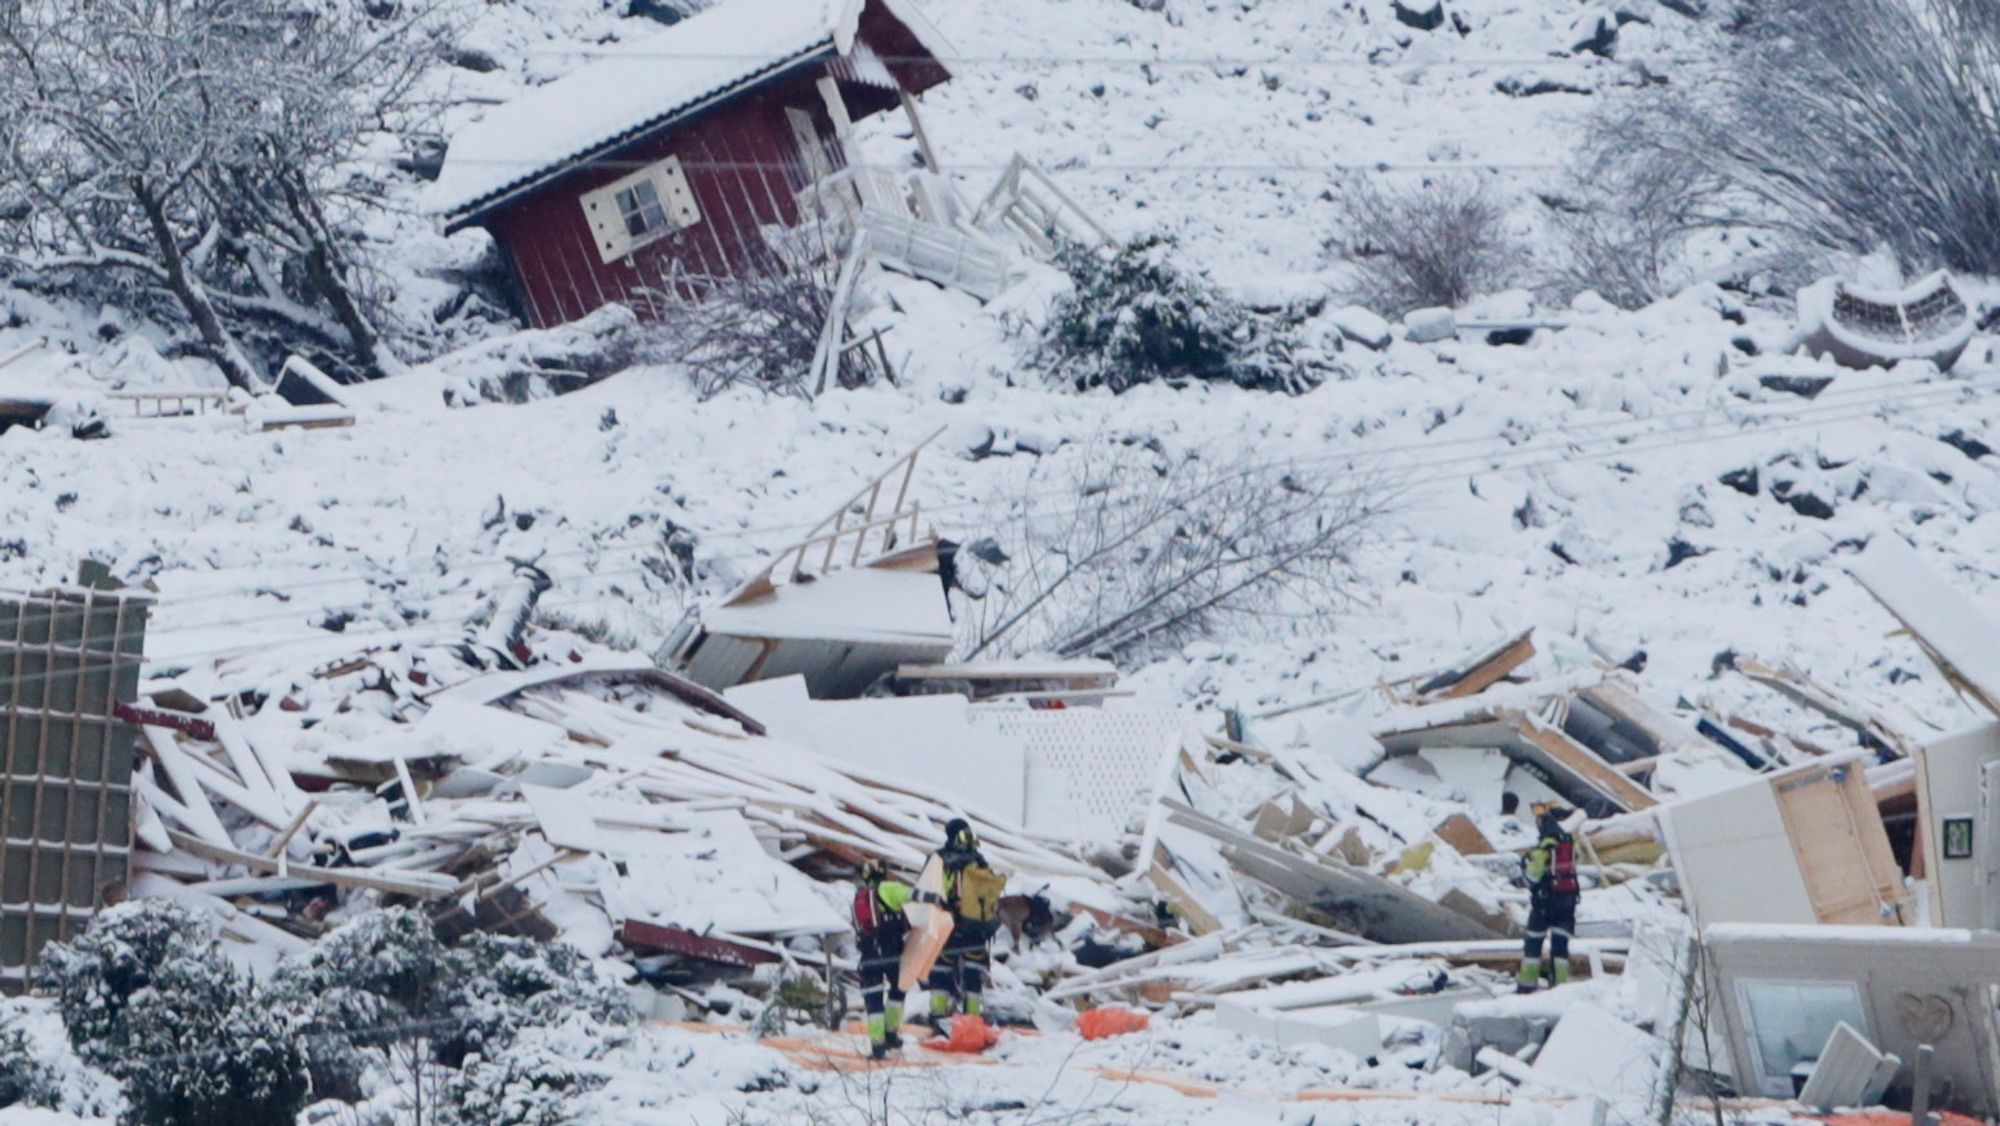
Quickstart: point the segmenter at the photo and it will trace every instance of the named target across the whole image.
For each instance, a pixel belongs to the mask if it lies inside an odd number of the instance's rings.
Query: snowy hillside
[[[1527,625],[1647,655],[1662,684],[1699,684],[1722,649],[1791,660],[1820,679],[1892,708],[1914,731],[1952,727],[1966,716],[1840,570],[1841,553],[1890,528],[1945,556],[1979,590],[1990,581],[1983,519],[2000,495],[1992,470],[1941,438],[1985,432],[1980,344],[1949,381],[1929,370],[1853,373],[1771,354],[1792,342],[1789,310],[1700,287],[1637,315],[1589,305],[1531,312],[1575,325],[1512,348],[1462,341],[1341,353],[1353,375],[1295,400],[1217,388],[1079,396],[1048,388],[1020,360],[1049,288],[1032,283],[991,306],[889,274],[866,281],[867,323],[885,325],[901,386],[829,395],[812,405],[737,392],[700,404],[671,369],[635,369],[579,395],[525,405],[446,409],[448,377],[425,372],[357,391],[364,417],[352,431],[247,436],[220,422],[118,423],[109,442],[87,444],[17,428],[6,433],[4,576],[20,585],[53,580],[90,554],[167,589],[155,633],[162,657],[315,632],[329,616],[354,618],[350,630],[452,621],[517,559],[544,559],[564,614],[650,652],[700,594],[720,591],[892,456],[942,425],[947,456],[926,464],[926,508],[947,536],[977,540],[1008,501],[1038,489],[1034,454],[968,460],[988,432],[1062,460],[1066,444],[1143,434],[1176,449],[1241,450],[1272,465],[1299,459],[1352,472],[1396,497],[1394,521],[1368,555],[1359,606],[1335,632],[1265,645],[1218,638],[1228,656],[1155,670],[1162,691],[1251,708],[1352,687],[1401,667],[1422,668]],[[1111,1],[950,5],[934,14],[966,59],[924,109],[946,167],[977,194],[1017,149],[1045,164],[1086,207],[1119,231],[1165,229],[1182,237],[1184,257],[1249,296],[1330,298],[1342,285],[1342,264],[1319,244],[1341,233],[1329,193],[1361,165],[1487,170],[1512,192],[1515,224],[1528,236],[1592,95],[1500,93],[1508,78],[1532,73],[1609,91],[1638,74],[1684,66],[1713,28],[1652,4],[1620,29],[1616,60],[1566,52],[1573,14],[1564,4],[1466,3],[1452,9],[1469,30],[1412,31],[1378,4],[1169,5],[1158,13]],[[589,39],[655,25],[600,17],[574,24],[524,5],[488,8],[467,41],[509,65],[490,74],[450,73],[463,98],[492,98],[510,82],[549,76]],[[121,366],[121,345],[83,354],[89,375],[106,384],[185,384],[191,376]],[[1817,400],[1765,388],[1762,376],[1834,375]],[[907,161],[910,144],[884,123],[869,136],[871,159]],[[692,536],[695,585],[678,584],[667,540]],[[1461,311],[1461,319],[1530,312],[1524,292]],[[411,240],[413,267],[430,260],[435,238]],[[1337,338],[1328,316],[1308,327]]]
[[[398,212],[374,217],[368,231],[399,317],[439,327],[410,371],[346,389],[352,427],[258,431],[225,412],[147,420],[107,404],[108,437],[79,441],[64,426],[0,431],[0,589],[67,582],[85,557],[159,592],[145,647],[154,672],[224,667],[245,685],[348,654],[363,637],[451,644],[526,562],[554,578],[536,621],[610,648],[654,656],[690,612],[734,588],[931,433],[915,487],[926,524],[970,544],[1072,501],[1079,468],[1100,459],[1184,458],[1327,474],[1387,506],[1354,562],[1350,601],[1335,619],[1244,621],[1124,672],[1143,704],[1185,708],[1200,723],[1358,693],[1255,731],[1278,746],[1337,711],[1363,716],[1387,706],[1364,690],[1432,672],[1533,628],[1546,672],[1623,663],[1661,709],[1742,716],[1846,751],[1856,734],[1727,670],[1729,653],[1790,666],[1918,741],[1983,719],[1845,568],[1873,538],[1901,536],[1975,602],[2000,603],[2000,361],[1983,334],[1949,374],[1920,361],[1859,372],[1801,354],[1787,282],[1759,274],[1745,245],[1709,238],[1676,296],[1630,312],[1591,294],[1555,297],[1550,200],[1576,188],[1571,162],[1594,109],[1637,88],[1701,81],[1725,33],[1699,0],[1451,0],[1433,29],[1395,0],[927,0],[922,6],[956,50],[952,81],[924,95],[922,121],[946,173],[973,202],[1023,153],[1117,236],[1173,235],[1178,259],[1250,307],[1306,309],[1299,331],[1340,373],[1298,397],[1217,385],[1078,392],[1033,366],[1033,345],[1067,282],[1043,262],[992,303],[873,266],[860,278],[854,326],[882,336],[896,382],[806,399],[737,388],[704,399],[674,363],[643,361],[566,395],[528,379],[523,402],[501,401],[515,325],[441,313],[493,250],[483,230],[439,234],[422,180],[396,173]],[[1161,1037],[1085,1043],[1067,1035],[1013,1042],[996,1067],[958,1067],[896,1081],[916,1120],[1140,1122],[1556,1122],[1548,1107],[1480,1103],[1491,1087],[1461,1073],[1409,1077],[1423,1038],[1412,1033],[1369,1063],[1324,1045],[1260,1047],[1197,1020]],[[1355,234],[1338,199],[1354,183],[1419,184],[1428,175],[1477,178],[1502,199],[1515,256],[1505,284],[1455,310],[1461,325],[1543,323],[1524,343],[1469,326],[1451,340],[1360,342],[1350,310]],[[611,1050],[580,1122],[864,1121],[884,1091],[748,1042],[678,1026]],[[456,34],[457,62],[425,79],[448,102],[442,134],[658,25],[608,4],[507,0],[477,6]],[[46,380],[72,393],[221,385],[201,360],[161,359],[138,314],[14,296],[0,355],[41,337],[76,349],[77,365]],[[1467,1095],[1418,1104],[1343,1102],[1336,1118],[1264,1096],[1330,1087]],[[911,168],[915,141],[898,114],[860,124],[867,162]],[[1609,977],[1587,999],[1622,1014],[1640,1005],[1632,983]],[[1165,1072],[1222,1089],[1201,1100],[1132,1077]],[[1651,887],[1618,902],[1633,920],[1669,910]],[[53,1044],[54,1015],[37,1008],[27,1025]]]

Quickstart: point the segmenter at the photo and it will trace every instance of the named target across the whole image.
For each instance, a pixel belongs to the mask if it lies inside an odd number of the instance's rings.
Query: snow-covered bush
[[[290,1013],[306,1045],[317,1094],[350,1100],[366,1095],[361,1083],[372,1066],[420,1071],[432,1063],[455,1068],[476,1054],[494,1060],[522,1029],[555,1024],[577,1013],[600,1025],[628,1024],[633,1015],[629,1002],[615,984],[602,980],[594,964],[569,947],[476,934],[454,948],[443,945],[422,912],[399,908],[366,913],[325,937],[310,952],[281,966],[268,991],[275,1005]]]
[[[50,1063],[34,1054],[29,1036],[10,1015],[0,1026],[0,1108],[21,1105],[33,1107],[54,1108],[61,1104],[61,1080]]]
[[[1293,330],[1296,318],[1259,314],[1224,295],[1204,277],[1174,262],[1175,241],[1154,233],[1109,250],[1072,243],[1061,250],[1056,263],[1070,276],[1072,287],[1053,307],[1037,360],[1043,367],[1080,389],[1106,387],[1117,393],[1151,381],[1214,381],[1258,389],[1301,393],[1321,383],[1331,367],[1324,358],[1301,344]]]
[[[592,961],[566,945],[482,933],[469,936],[451,951],[456,1030],[441,1046],[442,1059],[454,1064],[475,1051],[491,1059],[525,1027],[551,1026],[576,1015],[597,1026],[630,1024],[636,1015],[628,995],[617,983],[607,980]]]
[[[1506,232],[1506,210],[1491,187],[1471,176],[1448,176],[1399,187],[1368,180],[1353,185],[1341,197],[1347,231],[1333,246],[1353,263],[1356,274],[1353,297],[1361,303],[1391,317],[1429,306],[1458,307],[1475,295],[1504,287],[1522,252]]]
[[[70,1037],[82,1057],[123,1082],[128,1105],[121,1122],[128,1126],[200,1126],[220,1122],[289,1122],[304,1104],[308,1088],[305,1062],[283,1012],[266,1003],[254,983],[223,958],[208,920],[167,902],[142,901],[121,905],[99,916],[82,937],[45,949],[38,970],[42,984],[54,991]]]
[[[1574,190],[1566,196],[1545,199],[1552,207],[1551,224],[1555,232],[1554,260],[1548,281],[1566,299],[1588,289],[1623,308],[1637,309],[1672,293],[1688,239],[1705,227],[1708,203],[1699,192],[1698,178],[1685,162],[1659,158],[1613,157],[1598,148],[1588,149],[1578,165]],[[1612,136],[1616,122],[1605,113],[1593,135]]]
[[[289,1013],[304,1042],[315,1095],[352,1101],[364,1096],[363,1078],[371,1067],[385,1066],[395,1045],[416,1045],[422,1056],[433,1033],[450,1034],[458,967],[422,914],[405,908],[368,913],[327,935],[308,953],[285,963],[273,977],[268,991],[275,1005]]]
[[[474,1055],[448,1080],[442,1104],[444,1121],[450,1126],[564,1126],[577,1121],[573,1104],[578,1095],[602,1085],[603,1079],[584,1074],[543,1044],[523,1044],[504,1050],[492,1059]]]
[[[1762,227],[1808,248],[1864,253],[1886,245],[1909,271],[1938,265],[1981,274],[2000,272],[2000,133],[1992,113],[2000,98],[2000,11],[1988,0],[1765,0],[1746,13],[1727,63],[1699,82],[1644,92],[1623,107],[1615,129],[1598,130],[1602,155],[1634,169],[1673,167],[1706,205],[1698,216],[1710,227]]]

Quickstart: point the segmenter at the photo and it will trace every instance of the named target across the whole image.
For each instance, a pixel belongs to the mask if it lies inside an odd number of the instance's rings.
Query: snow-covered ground
[[[452,376],[431,368],[353,393],[360,415],[352,429],[247,433],[226,417],[141,422],[118,418],[103,442],[17,428],[0,435],[0,586],[64,580],[86,555],[162,590],[147,649],[158,667],[378,631],[453,632],[526,559],[555,576],[544,617],[646,652],[659,646],[689,606],[734,584],[914,443],[944,429],[919,478],[924,510],[945,536],[976,540],[1024,496],[1041,503],[1061,461],[1120,438],[1333,469],[1395,501],[1361,561],[1356,604],[1331,630],[1214,638],[1135,673],[1147,698],[1199,707],[1268,708],[1416,674],[1524,629],[1621,658],[1641,649],[1656,693],[1759,718],[1784,705],[1713,665],[1726,649],[1793,664],[1920,738],[1976,718],[1841,566],[1870,536],[1904,535],[1974,598],[2000,598],[2000,476],[1979,447],[2000,415],[1986,340],[1948,377],[1921,365],[1857,374],[1790,355],[1790,311],[1701,285],[1637,314],[1587,299],[1539,310],[1525,292],[1496,295],[1470,311],[1569,320],[1520,347],[1479,340],[1343,351],[1352,375],[1295,399],[1222,387],[1083,394],[1047,386],[1023,362],[1025,338],[1047,309],[1045,277],[987,306],[906,278],[877,273],[863,287],[868,323],[886,325],[898,386],[829,393],[813,403],[736,391],[702,402],[672,368],[637,367],[572,395],[517,405],[447,406]],[[1118,0],[934,0],[926,7],[963,57],[923,111],[944,163],[976,199],[1015,151],[1030,155],[1117,232],[1171,231],[1184,259],[1251,300],[1334,296],[1346,275],[1324,243],[1343,234],[1332,193],[1356,175],[1419,176],[1425,168],[1494,177],[1508,192],[1519,238],[1542,245],[1535,191],[1560,188],[1581,117],[1599,99],[1638,82],[1697,74],[1716,30],[1648,0],[1627,0],[1615,61],[1572,51],[1579,6],[1558,0],[1461,0],[1448,8],[1464,27],[1413,32],[1377,0],[1167,1],[1162,12]],[[653,1031],[622,1052],[587,1121],[712,1121],[874,1121],[858,1111],[892,1094],[893,1121],[1321,1122],[1552,1122],[1548,1107],[1282,1102],[1305,1087],[1374,1086],[1374,1070],[1350,1058],[1246,1042],[1193,1021],[1090,1046],[1065,1033],[1009,1041],[995,1062],[894,1075],[892,1092],[853,1089],[752,1045],[687,1031]],[[464,41],[502,64],[489,75],[456,70],[454,117],[582,61],[599,38],[653,29],[594,6],[523,0],[482,7]],[[480,233],[444,240],[408,217],[382,220],[381,240],[400,245],[407,311],[420,313],[445,293],[431,271],[478,255]],[[200,373],[107,348],[83,365],[106,384],[186,384]],[[1211,1100],[1099,1074],[1096,1069],[1158,1068],[1239,1090]],[[867,125],[870,159],[904,160],[909,144],[890,122]],[[1815,400],[1766,387],[1760,376],[1833,375]],[[0,334],[0,351],[63,326],[34,322]],[[1792,715],[1792,729],[1841,746],[1852,738]],[[1600,92],[1513,96],[1539,79]],[[692,539],[694,576],[683,578],[674,548]]]

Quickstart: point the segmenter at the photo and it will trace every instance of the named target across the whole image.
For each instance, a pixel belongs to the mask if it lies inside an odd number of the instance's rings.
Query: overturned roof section
[[[685,653],[685,673],[692,681],[715,688],[789,675],[803,675],[815,699],[857,696],[877,679],[902,663],[936,661],[949,654],[955,642],[941,582],[935,573],[866,568],[832,573],[809,583],[789,583],[758,599],[705,612],[700,643]]]
[[[922,530],[919,504],[911,496],[917,458],[944,431],[939,428],[865,484],[796,543],[782,551],[714,608],[687,622],[667,646],[675,664],[694,683],[719,691],[747,682],[802,675],[814,700],[857,696],[904,663],[937,663],[954,648],[954,635],[937,535]]]
[[[431,209],[458,223],[644,132],[697,113],[716,101],[810,61],[846,57],[853,52],[864,8],[874,3],[900,22],[935,59],[947,53],[945,45],[909,0],[728,0],[655,34],[605,47],[603,56],[558,79],[488,111],[480,121],[454,135],[430,199]]]

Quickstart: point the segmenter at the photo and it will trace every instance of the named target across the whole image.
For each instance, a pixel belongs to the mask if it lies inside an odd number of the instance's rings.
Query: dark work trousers
[[[1533,895],[1527,929],[1524,937],[1521,979],[1524,985],[1538,981],[1544,938],[1548,940],[1549,951],[1555,967],[1555,981],[1567,981],[1569,942],[1574,933],[1578,898],[1576,894],[1547,893]]]
[[[896,990],[899,965],[904,944],[905,927],[882,928],[876,934],[859,939],[859,975],[866,1012],[868,1033],[872,1042],[881,1043],[900,1026],[903,1014],[902,996]]]
[[[993,928],[991,924],[976,924],[961,920],[925,983],[930,995],[931,1014],[935,1017],[947,1016],[955,1009],[970,1015],[983,1015],[983,988],[989,965],[989,945]]]

